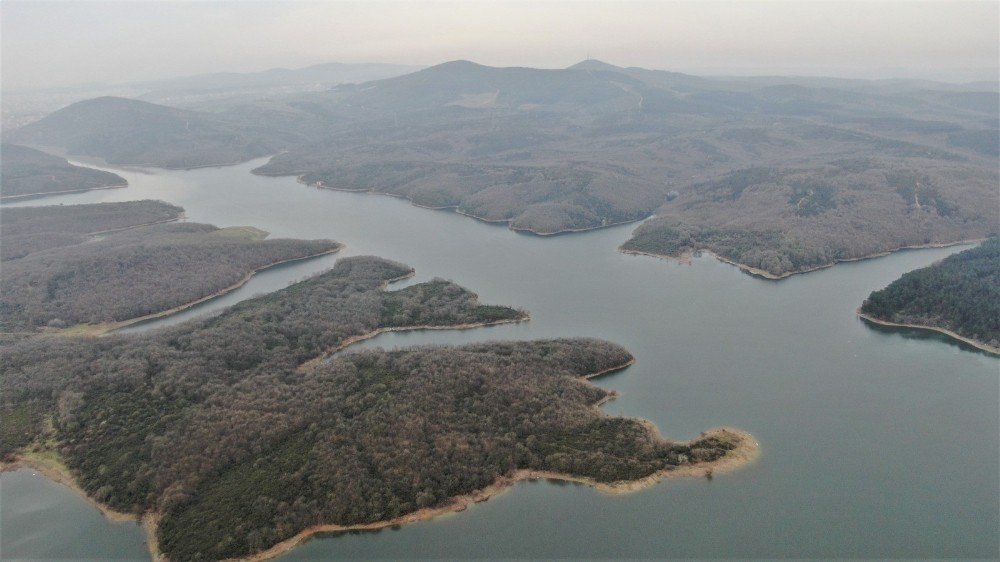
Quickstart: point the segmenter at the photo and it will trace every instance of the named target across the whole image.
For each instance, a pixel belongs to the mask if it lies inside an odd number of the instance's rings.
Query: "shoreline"
[[[494,483],[473,492],[452,498],[443,505],[430,508],[424,508],[393,519],[353,525],[323,524],[311,526],[263,551],[245,557],[226,559],[226,562],[264,562],[288,553],[314,536],[320,534],[359,531],[375,531],[411,523],[431,520],[437,517],[465,511],[474,504],[485,502],[524,481],[551,480],[589,486],[603,493],[614,495],[636,492],[653,486],[665,479],[676,477],[711,477],[733,471],[755,460],[760,455],[760,444],[747,432],[733,427],[717,427],[702,432],[698,438],[686,441],[668,441],[651,421],[640,418],[627,418],[639,421],[652,433],[655,439],[676,444],[688,444],[699,439],[725,435],[739,440],[737,447],[715,461],[700,462],[660,470],[640,479],[604,483],[590,478],[564,473],[531,469],[519,469],[507,476],[500,476]],[[613,366],[594,373],[576,376],[589,384],[591,379],[627,368],[635,363],[634,357],[622,364]],[[591,405],[599,411],[603,405],[619,396],[616,391],[607,391],[608,395]]]
[[[708,254],[719,261],[731,265],[752,276],[776,281],[786,279],[793,276],[812,272],[833,267],[841,263],[856,262],[888,256],[899,251],[926,249],[943,248],[984,242],[987,238],[976,238],[974,239],[966,239],[950,242],[903,246],[884,251],[857,257],[836,259],[832,262],[794,271],[785,272],[779,275],[723,257],[708,249],[687,250],[676,256],[629,249],[619,246],[618,251],[624,254],[646,256],[677,261],[690,264],[692,256],[697,252]]]
[[[5,462],[0,462],[0,473],[27,470],[36,472],[43,477],[56,484],[67,488],[99,511],[106,520],[115,523],[122,523],[135,522],[141,526],[145,535],[145,541],[153,562],[163,562],[167,560],[159,550],[156,535],[156,531],[160,516],[152,513],[138,514],[117,511],[92,498],[82,489],[77,480],[65,465],[59,464],[55,461],[46,461],[37,457],[19,455],[11,461]]]
[[[128,320],[118,323],[104,333],[112,332],[135,324],[168,316],[181,312],[197,305],[225,295],[236,290],[245,285],[259,272],[288,263],[316,258],[321,256],[334,254],[343,250],[346,246],[340,242],[336,247],[326,251],[304,256],[278,261],[253,270],[248,273],[236,283],[212,294],[202,297],[197,300],[160,312]]]
[[[863,320],[881,326],[893,328],[901,328],[921,330],[934,332],[945,335],[953,339],[972,346],[989,354],[1000,357],[1000,348],[963,336],[945,328],[933,326],[915,324],[899,323],[880,319],[862,312],[860,308],[855,311],[857,316]]]
[[[374,338],[384,333],[429,330],[466,330],[501,325],[525,322],[531,320],[529,315],[520,318],[499,320],[476,323],[467,323],[451,325],[425,325],[379,328],[373,331],[347,338],[339,345],[325,352],[320,356],[301,364],[298,369],[308,369],[313,368],[326,361],[332,356],[354,344]]]
[[[440,516],[464,511],[474,504],[484,502],[524,481],[551,480],[590,486],[600,492],[615,495],[635,492],[652,486],[667,478],[680,477],[710,477],[733,471],[755,460],[760,454],[760,444],[747,432],[733,427],[717,427],[704,431],[695,439],[684,441],[672,441],[665,439],[653,422],[640,418],[628,418],[637,420],[649,430],[657,440],[678,444],[688,444],[701,439],[720,436],[739,439],[738,445],[719,459],[666,468],[639,479],[606,483],[571,474],[531,469],[519,469],[507,476],[500,476],[492,484],[464,495],[452,498],[443,505],[431,508],[424,508],[393,519],[353,525],[324,524],[311,526],[263,551],[245,557],[226,559],[232,561],[263,562],[287,553],[317,534],[357,531],[374,531],[420,521],[427,521]],[[137,514],[117,511],[88,496],[68,468],[56,461],[46,462],[39,458],[22,455],[17,456],[11,462],[0,462],[0,473],[22,469],[35,470],[44,477],[67,487],[99,510],[109,521],[120,522],[135,521],[141,525],[146,536],[146,543],[153,562],[164,562],[168,560],[158,548],[157,532],[160,516],[156,511]],[[591,379],[627,368],[636,362],[634,357],[623,363],[596,372],[576,376],[589,384]],[[600,411],[602,405],[619,396],[616,391],[607,391],[608,395],[591,406]],[[410,277],[412,272],[393,281]]]
[[[740,437],[740,445],[716,461],[697,463],[677,468],[661,470],[639,480],[610,483],[598,482],[590,478],[555,472],[527,469],[518,469],[508,476],[501,476],[494,483],[474,492],[453,498],[445,505],[432,508],[426,508],[393,519],[364,524],[350,525],[324,524],[310,527],[264,551],[243,558],[227,559],[227,561],[263,562],[288,553],[315,535],[320,534],[359,531],[375,531],[412,523],[431,520],[437,517],[467,510],[472,505],[484,502],[511,489],[520,482],[543,480],[550,480],[585,485],[607,494],[616,495],[635,492],[649,487],[667,478],[678,477],[704,477],[708,474],[727,473],[756,459],[759,454],[759,444],[746,432],[732,428],[721,427],[708,430],[702,433],[700,438],[725,434]],[[689,442],[674,442],[684,445]]]
[[[372,331],[345,338],[341,343],[325,351],[316,357],[299,365],[298,370],[314,368],[330,359],[334,355],[356,343],[374,338],[384,333],[426,330],[463,330],[508,324],[512,324],[530,321],[530,314],[526,311],[521,311],[523,315],[517,318],[449,325],[426,325],[391,327],[378,328]],[[416,271],[412,268],[408,273],[386,280],[379,289],[385,291],[390,284],[415,277]]]
[[[52,196],[81,193],[93,191],[104,190],[127,188],[129,184],[125,184],[87,188],[35,193],[12,195],[8,195],[0,197],[0,202],[19,202],[15,200],[29,200],[35,198],[42,198]]]
[[[338,247],[322,252],[300,257],[283,260],[252,270],[236,283],[199,299],[162,311],[118,322],[99,324],[82,324],[51,332],[58,335],[82,335],[103,336],[128,327],[145,322],[170,316],[178,313],[213,299],[223,296],[236,290],[247,284],[256,274],[262,271],[285,264],[337,253],[343,250],[347,246],[338,242]],[[44,329],[39,333],[45,333]]]
[[[541,232],[528,228],[519,228],[510,226],[514,219],[490,219],[474,215],[460,210],[459,205],[430,206],[417,203],[407,196],[370,189],[352,189],[335,187],[327,185],[321,180],[313,182],[308,182],[303,179],[305,175],[299,175],[296,179],[297,183],[316,188],[351,193],[382,195],[404,200],[416,207],[430,210],[443,211],[448,211],[489,224],[497,225],[506,224],[508,229],[517,233],[546,237],[599,230],[647,220],[651,217],[623,221],[591,227],[565,229],[552,232]],[[281,177],[279,176],[265,176],[269,177]]]

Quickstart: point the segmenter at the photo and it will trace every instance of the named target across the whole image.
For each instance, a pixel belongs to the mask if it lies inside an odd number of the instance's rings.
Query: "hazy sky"
[[[861,77],[922,77],[953,81],[997,79],[1000,32],[1000,2],[866,2],[703,2],[501,2],[497,1],[423,2],[45,2],[3,0],[0,6],[3,89],[22,89],[91,82],[122,82],[218,71],[255,71],[277,66],[296,67],[323,62],[389,62],[426,65],[461,58],[486,64],[563,67],[584,59],[587,54],[614,64],[712,74],[798,74]]]

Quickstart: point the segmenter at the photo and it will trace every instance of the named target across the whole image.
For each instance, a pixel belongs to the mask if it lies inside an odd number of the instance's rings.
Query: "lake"
[[[272,237],[331,238],[348,245],[340,254],[265,270],[241,289],[169,318],[131,327],[139,332],[214,312],[253,295],[273,291],[329,267],[343,256],[373,254],[415,266],[416,282],[442,276],[476,291],[483,302],[521,307],[531,312],[531,322],[472,330],[387,333],[354,347],[371,347],[589,335],[622,344],[636,356],[636,365],[594,382],[622,394],[604,407],[611,414],[652,419],[667,438],[691,439],[707,428],[725,425],[747,429],[761,442],[758,461],[735,472],[706,479],[671,479],[634,494],[611,496],[577,484],[525,483],[464,512],[385,531],[315,538],[284,556],[288,559],[440,557],[465,558],[821,557],[825,558],[996,557],[1000,548],[1000,360],[936,334],[869,328],[853,312],[868,294],[910,270],[927,265],[963,248],[914,250],[774,281],[755,278],[706,256],[686,263],[618,253],[635,224],[551,238],[522,234],[445,211],[422,210],[394,197],[308,188],[291,178],[265,178],[248,173],[264,159],[236,166],[183,171],[109,169],[127,178],[131,187],[21,202],[26,205],[157,199],[184,206],[188,220],[225,226],[250,225],[270,231]],[[141,529],[135,524],[110,523],[75,493],[24,470],[0,475],[2,558],[137,558],[145,556]]]

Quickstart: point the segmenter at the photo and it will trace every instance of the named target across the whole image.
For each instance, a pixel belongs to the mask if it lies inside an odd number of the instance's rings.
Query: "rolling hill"
[[[0,200],[12,200],[75,192],[126,186],[128,182],[117,174],[70,164],[66,159],[51,155],[31,148],[10,144],[2,144],[0,148]]]
[[[215,112],[195,112],[120,100],[95,100],[73,106],[11,134],[125,162],[185,167],[236,161],[283,150],[254,173],[298,176],[302,182],[333,189],[379,192],[404,197],[421,206],[454,209],[463,214],[541,235],[577,231],[659,216],[639,229],[624,249],[666,256],[703,248],[774,278],[913,245],[949,243],[996,234],[1000,221],[995,214],[998,122],[997,92],[986,85],[950,85],[921,81],[882,81],[765,77],[756,79],[699,77],[675,72],[620,67],[589,59],[566,69],[496,68],[458,60],[391,78],[226,105]],[[76,118],[80,114],[100,114],[97,120]]]
[[[72,104],[38,121],[12,131],[6,135],[7,140],[26,144],[61,148],[71,154],[101,157],[113,165],[147,165],[168,168],[189,168],[203,166],[232,164],[276,152],[281,145],[274,134],[228,120],[223,116],[174,108],[126,98],[103,97]]]

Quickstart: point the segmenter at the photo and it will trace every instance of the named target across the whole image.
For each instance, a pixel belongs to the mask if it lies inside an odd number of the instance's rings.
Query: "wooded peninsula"
[[[7,208],[0,211],[3,276],[0,282],[0,331],[27,331],[43,328],[63,329],[81,325],[97,330],[113,328],[127,322],[179,308],[231,290],[246,282],[255,271],[282,263],[337,251],[342,245],[328,240],[265,240],[266,232],[245,228],[218,228],[206,224],[172,222],[179,217],[183,209],[160,202],[143,201],[87,205]]]
[[[117,174],[71,164],[65,159],[26,147],[7,143],[0,145],[0,200],[7,201],[102,189],[127,187],[127,181]]]
[[[883,325],[934,330],[971,344],[995,355],[1000,355],[1000,238],[991,238],[974,248],[949,256],[937,263],[905,274],[885,288],[872,293],[859,309],[859,314],[865,319]]]
[[[516,479],[551,476],[616,487],[673,474],[701,474],[748,461],[757,446],[750,436],[734,430],[714,430],[690,442],[670,442],[643,420],[607,416],[597,406],[614,395],[583,379],[626,367],[634,358],[619,345],[588,339],[482,343],[455,347],[430,346],[391,351],[376,350],[330,354],[355,338],[384,329],[485,325],[524,320],[528,314],[513,308],[479,304],[476,294],[440,278],[388,292],[387,283],[413,274],[409,267],[372,256],[340,259],[333,269],[274,293],[241,302],[221,314],[142,335],[69,338],[45,334],[12,338],[1,348],[0,453],[10,462],[61,469],[92,499],[113,510],[145,517],[154,531],[153,545],[170,560],[204,560],[251,556],[322,527],[369,528],[461,508],[470,497],[481,498]]]

